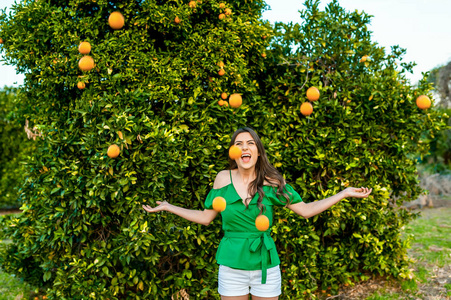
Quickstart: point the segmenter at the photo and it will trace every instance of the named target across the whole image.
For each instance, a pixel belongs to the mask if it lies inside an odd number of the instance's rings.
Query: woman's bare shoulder
[[[215,179],[213,188],[215,189],[219,189],[231,183],[230,178],[230,170],[221,170],[217,175]]]

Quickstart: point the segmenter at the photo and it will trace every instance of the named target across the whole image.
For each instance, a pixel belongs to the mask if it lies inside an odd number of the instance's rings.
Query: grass
[[[386,299],[424,299],[425,295],[434,295],[436,299],[444,299],[451,296],[451,285],[450,281],[451,273],[451,217],[451,207],[428,209],[423,210],[420,217],[410,223],[404,230],[404,237],[412,236],[411,249],[409,249],[409,257],[414,261],[411,266],[414,275],[413,279],[395,283],[391,286],[387,288],[381,288],[365,299],[369,300]]]
[[[34,299],[34,294],[36,289],[13,275],[4,272],[0,266],[0,300],[11,300],[30,299]],[[11,242],[10,240],[0,240],[0,247]],[[0,215],[0,224],[2,219]]]
[[[447,284],[444,285],[447,290],[447,294],[446,295],[447,297],[451,297],[451,283]]]
[[[0,269],[0,282],[2,283],[0,287],[0,300],[8,300],[30,299],[33,295],[35,289],[28,284],[23,282],[19,279],[12,275],[5,273]]]

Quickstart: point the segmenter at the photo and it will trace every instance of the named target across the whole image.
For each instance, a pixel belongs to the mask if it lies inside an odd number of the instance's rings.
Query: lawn
[[[19,279],[12,275],[2,272],[0,268],[0,283],[1,281],[0,290],[0,300],[11,300],[30,299],[35,299],[34,293],[34,289],[29,285],[23,282]]]

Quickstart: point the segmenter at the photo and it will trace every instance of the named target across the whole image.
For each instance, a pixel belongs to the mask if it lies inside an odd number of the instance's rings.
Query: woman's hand
[[[365,187],[358,188],[350,187],[349,187],[344,190],[345,199],[346,198],[350,197],[357,198],[365,198],[369,196],[372,191],[372,189],[369,189]]]
[[[152,207],[148,205],[142,205],[143,209],[148,212],[151,213],[162,211],[166,211],[169,209],[167,209],[170,204],[168,202],[164,201],[156,201],[157,206],[153,207]]]

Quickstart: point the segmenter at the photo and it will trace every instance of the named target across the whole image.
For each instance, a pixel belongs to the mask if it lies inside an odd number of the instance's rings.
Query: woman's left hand
[[[372,189],[369,189],[365,187],[358,188],[350,187],[349,187],[344,190],[345,196],[345,198],[349,197],[360,198],[365,198],[369,196],[372,191]]]

